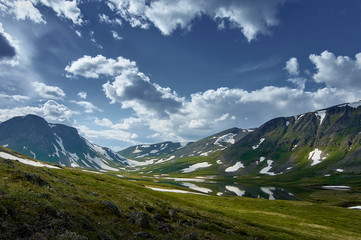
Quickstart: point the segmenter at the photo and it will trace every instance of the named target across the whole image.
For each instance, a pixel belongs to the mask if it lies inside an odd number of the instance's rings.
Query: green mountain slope
[[[273,119],[246,136],[222,153],[220,158],[225,164],[220,167],[220,171],[224,170],[238,162],[240,162],[245,166],[229,174],[245,175],[254,174],[266,174],[271,175],[284,174],[290,172],[294,174],[325,175],[333,174],[339,172],[361,174],[361,107],[359,102],[352,104],[344,104],[313,112],[308,113],[293,117],[279,118]]]

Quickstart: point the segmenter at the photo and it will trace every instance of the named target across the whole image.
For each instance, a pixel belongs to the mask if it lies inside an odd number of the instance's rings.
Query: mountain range
[[[246,129],[232,128],[213,135],[192,143],[168,142],[132,146],[117,153],[107,148],[91,143],[83,137],[79,135],[76,129],[60,124],[47,123],[43,118],[33,115],[29,115],[22,117],[16,117],[0,124],[0,145],[43,161],[49,162],[71,167],[91,168],[101,170],[115,170],[130,166],[134,167],[142,166],[142,171],[152,171],[185,173],[197,171],[223,175],[262,175],[279,176],[288,174],[310,176],[326,176],[343,173],[357,174],[361,173],[361,102],[343,104],[295,116],[275,118],[255,129]],[[183,171],[187,168],[194,169],[189,171]]]

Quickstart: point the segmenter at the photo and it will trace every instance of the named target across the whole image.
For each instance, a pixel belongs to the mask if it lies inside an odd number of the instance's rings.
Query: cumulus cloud
[[[5,121],[12,118],[16,116],[23,116],[29,114],[33,114],[38,115],[45,118],[46,120],[51,121],[71,123],[73,122],[71,118],[73,115],[78,113],[71,110],[64,105],[60,104],[53,100],[49,100],[41,106],[34,106],[18,107],[10,109],[0,109],[0,122]]]
[[[161,31],[162,34],[169,35],[178,28],[185,29],[190,29],[194,20],[198,17],[205,15],[217,22],[220,28],[224,28],[227,22],[233,28],[240,29],[248,41],[255,39],[258,34],[268,34],[270,27],[278,25],[279,21],[277,17],[278,9],[286,0],[248,0],[244,1],[232,0],[221,1],[217,0],[201,0],[197,1],[187,0],[156,0],[150,1],[140,0],[126,0],[122,1],[114,0],[108,0],[108,4],[111,9],[116,12],[124,19],[129,22],[132,27],[139,27],[147,29],[152,24]]]
[[[192,94],[187,98],[179,97],[176,92],[152,82],[148,77],[138,70],[135,62],[128,61],[125,68],[123,63],[118,66],[121,61],[97,56],[106,67],[101,64],[89,64],[85,67],[78,67],[72,72],[87,77],[97,78],[101,75],[114,77],[102,86],[106,96],[113,104],[119,103],[122,108],[131,108],[137,117],[125,119],[121,123],[114,123],[106,118],[94,120],[97,125],[108,128],[107,132],[109,139],[117,130],[126,131],[130,130],[158,141],[166,140],[179,141],[195,140],[225,129],[236,126],[243,128],[256,127],[275,117],[296,115],[302,113],[345,102],[350,102],[358,100],[361,93],[361,88],[347,89],[341,86],[329,85],[312,91],[304,89],[306,78],[301,75],[300,67],[296,58],[291,58],[286,64],[286,69],[290,78],[285,80],[296,82],[297,88],[268,86],[256,90],[250,91],[238,88],[218,88]],[[310,59],[315,63],[316,71],[315,76],[324,70],[311,54]],[[355,60],[346,61],[356,68],[358,61],[358,54]],[[96,62],[94,58],[88,57],[80,59],[89,62]],[[101,132],[92,132],[93,136],[105,134],[105,130]],[[316,60],[323,60],[322,55]],[[75,65],[68,65],[69,69]],[[82,62],[78,60],[72,63]]]
[[[31,0],[35,3],[44,5],[54,10],[54,11],[57,15],[58,16],[62,18],[71,20],[74,24],[78,25],[82,25],[83,21],[81,17],[81,12],[77,5],[77,1],[75,0]]]
[[[149,116],[157,116],[161,118],[169,117],[169,115],[178,111],[182,106],[182,99],[178,98],[177,94],[168,88],[163,88],[156,84],[150,82],[149,78],[142,73],[135,70],[127,70],[122,72],[119,76],[117,76],[113,82],[108,82],[103,85],[103,89],[106,95],[111,101],[111,103],[121,103],[123,108],[132,108],[138,115]]]
[[[10,34],[6,33],[3,27],[2,23],[0,23],[0,63],[10,64],[8,65],[14,66],[19,64],[19,57],[17,54],[19,48],[17,42],[12,38]]]
[[[87,93],[83,91],[82,91],[78,93],[77,96],[82,99],[86,99],[87,97]]]
[[[313,76],[314,80],[318,83],[325,83],[329,87],[335,87],[343,89],[353,89],[361,87],[361,53],[356,54],[355,59],[353,59],[347,56],[335,56],[335,54],[326,50],[319,55],[312,54],[308,57],[315,65],[317,72]]]
[[[64,91],[60,88],[56,86],[49,86],[43,83],[39,82],[33,82],[32,85],[34,87],[34,91],[38,93],[41,97],[49,99],[62,99],[66,96],[65,95]]]
[[[75,76],[79,75],[88,78],[99,78],[100,75],[114,76],[119,74],[123,71],[127,69],[132,69],[136,68],[136,63],[128,59],[121,57],[116,58],[118,59],[107,58],[101,55],[97,55],[96,57],[92,57],[86,55],[66,66],[65,71]]]
[[[87,113],[93,113],[95,111],[103,112],[104,111],[100,109],[90,102],[86,101],[71,101],[71,102],[76,104],[84,108],[84,112]]]

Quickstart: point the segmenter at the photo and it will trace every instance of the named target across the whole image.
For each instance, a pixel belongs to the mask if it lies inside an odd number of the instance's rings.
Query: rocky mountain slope
[[[118,152],[122,156],[132,159],[144,160],[165,157],[167,158],[172,157],[172,159],[177,158],[187,157],[202,156],[207,156],[210,154],[221,151],[232,145],[253,130],[247,130],[236,128],[232,128],[210,136],[195,142],[186,143],[174,142],[165,142],[154,144],[145,144],[133,146]]]
[[[220,160],[225,164],[219,166],[219,171],[231,174],[243,175],[256,174],[278,175],[290,172],[297,172],[297,174],[322,175],[329,176],[335,173],[361,173],[361,102],[346,104],[339,105],[313,112],[306,113],[298,116],[277,118],[267,122],[241,139],[222,153]]]
[[[84,138],[80,136],[75,128],[70,127],[60,124],[52,124],[47,122],[41,117],[34,115],[28,115],[23,117],[16,117],[4,122],[0,124],[0,145],[10,148],[16,151],[35,158],[42,161],[59,164],[65,166],[93,168],[107,170],[115,170],[119,167],[127,164],[127,159],[107,148],[96,145],[91,143]]]

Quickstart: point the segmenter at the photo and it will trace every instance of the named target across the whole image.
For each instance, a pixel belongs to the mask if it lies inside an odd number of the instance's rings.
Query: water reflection
[[[260,198],[272,200],[298,200],[295,193],[290,190],[279,187],[266,186],[246,185],[239,184],[235,183],[232,184],[219,182],[218,183],[200,182],[195,183],[181,182],[180,185],[187,187],[190,189],[211,195],[224,196],[236,196],[243,197]]]

